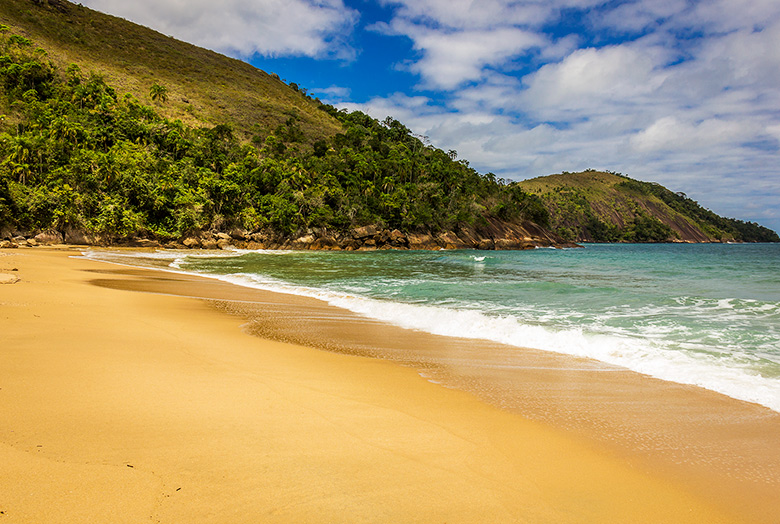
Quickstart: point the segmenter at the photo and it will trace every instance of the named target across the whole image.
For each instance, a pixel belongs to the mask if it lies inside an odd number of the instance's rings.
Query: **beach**
[[[505,410],[466,387],[445,387],[428,380],[401,358],[372,358],[371,345],[347,314],[333,313],[328,325],[362,341],[363,353],[345,347],[319,348],[309,315],[299,315],[299,324],[274,323],[274,315],[258,316],[257,309],[294,311],[314,307],[303,299],[242,288],[214,280],[124,267],[77,258],[78,248],[0,250],[0,274],[9,275],[0,292],[0,522],[367,522],[700,523],[775,522],[780,505],[776,441],[780,424],[775,412],[692,388],[675,388],[673,396],[655,381],[634,373],[590,373],[587,378],[611,389],[624,386],[627,396],[623,406],[572,394],[567,408],[584,420],[569,428],[557,417],[524,416],[523,411],[561,406],[543,385],[569,381],[568,392],[581,391],[582,375],[556,374],[546,356],[530,351],[538,371],[521,375],[532,400]],[[624,418],[629,428],[656,428],[657,434],[694,438],[709,434],[711,442],[688,447],[671,437],[649,452],[629,444],[636,431],[614,445],[596,437],[600,426],[622,427]],[[425,344],[423,335],[374,324],[381,335],[412,345]],[[690,429],[684,413],[712,413],[711,425]],[[726,413],[748,413],[750,424],[732,424]],[[644,397],[640,418],[635,415],[636,396]]]

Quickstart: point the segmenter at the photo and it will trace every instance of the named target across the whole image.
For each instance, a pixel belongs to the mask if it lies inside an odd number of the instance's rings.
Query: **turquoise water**
[[[158,252],[176,270],[210,274],[244,285],[313,296],[357,312],[403,326],[446,335],[478,338],[593,358],[667,380],[697,385],[780,411],[780,245],[760,244],[712,245],[704,244],[616,245],[596,244],[583,249],[515,251],[252,252],[240,251],[193,255],[187,252]]]

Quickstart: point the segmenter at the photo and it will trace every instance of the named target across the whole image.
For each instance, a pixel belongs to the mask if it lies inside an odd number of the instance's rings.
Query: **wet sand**
[[[310,299],[248,289],[212,280],[72,259],[63,251],[36,249],[0,252],[0,273],[13,272],[21,281],[0,286],[0,516],[8,522],[356,522],[775,522],[780,505],[780,416],[770,410],[695,388],[671,384],[594,362],[487,343],[427,335],[368,320]]]

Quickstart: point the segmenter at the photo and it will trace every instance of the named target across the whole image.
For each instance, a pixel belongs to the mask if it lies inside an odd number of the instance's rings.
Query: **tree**
[[[165,103],[168,99],[168,89],[156,82],[150,87],[150,96],[153,101],[158,101]]]

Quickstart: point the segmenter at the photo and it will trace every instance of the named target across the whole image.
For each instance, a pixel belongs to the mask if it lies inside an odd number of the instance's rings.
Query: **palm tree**
[[[157,101],[158,100],[163,103],[167,101],[168,97],[168,89],[156,82],[150,87],[150,96],[153,101]]]

